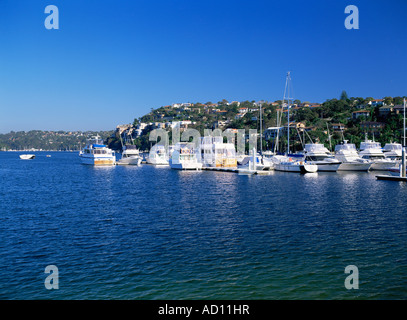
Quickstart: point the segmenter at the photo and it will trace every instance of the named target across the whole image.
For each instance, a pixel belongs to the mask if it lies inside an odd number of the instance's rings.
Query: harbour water
[[[407,184],[402,182],[377,181],[374,173],[343,172],[304,174],[276,172],[266,176],[239,175],[234,173],[202,171],[186,172],[148,165],[136,166],[97,167],[81,165],[77,152],[36,152],[35,160],[20,160],[17,152],[0,152],[0,299],[407,299]],[[46,265],[56,265],[59,271],[59,290],[47,290],[43,284],[47,276],[44,272]],[[359,290],[347,290],[343,284],[347,276],[344,271],[347,265],[356,265],[359,271]]]

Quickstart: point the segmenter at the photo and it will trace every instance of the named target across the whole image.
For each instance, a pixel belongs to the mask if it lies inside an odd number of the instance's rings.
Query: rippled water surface
[[[81,165],[77,153],[51,153],[51,159],[39,151],[35,160],[20,160],[16,152],[1,152],[0,158],[0,299],[407,299],[407,184],[376,180],[375,173],[321,173],[304,175],[276,172],[268,176],[246,176],[223,172],[183,172],[146,165],[140,166],[94,167]],[[46,265],[57,265],[59,272],[59,290],[47,290],[44,285]],[[359,268],[359,290],[347,290],[343,284],[347,275],[344,271],[349,264]]]

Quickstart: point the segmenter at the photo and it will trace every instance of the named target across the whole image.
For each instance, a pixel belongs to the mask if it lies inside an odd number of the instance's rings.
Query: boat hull
[[[300,172],[303,173],[314,173],[318,171],[318,166],[310,164],[302,164],[304,165],[300,165]]]
[[[115,157],[91,157],[81,156],[81,160],[82,164],[89,165],[100,166],[104,166],[115,165],[116,163]]]
[[[399,162],[394,162],[388,161],[390,162],[374,162],[371,167],[370,170],[385,171],[387,171],[398,166],[399,164]]]
[[[318,171],[318,167],[317,165],[307,164],[296,164],[284,163],[274,164],[274,171],[290,172],[309,173],[313,173]]]
[[[202,163],[170,163],[170,165],[171,169],[182,170],[201,170],[202,168]]]
[[[19,156],[21,158],[19,159],[26,160],[30,160],[35,158],[35,155],[31,154],[23,154]]]
[[[128,157],[118,160],[117,163],[119,165],[135,165],[137,166],[141,164],[142,160],[140,157]]]
[[[341,162],[316,162],[310,161],[309,164],[315,165],[318,167],[318,171],[321,172],[336,172],[341,164]]]
[[[164,165],[169,165],[169,162],[167,160],[159,159],[151,159],[149,158],[145,161],[149,164],[156,165],[161,165],[166,166]]]
[[[338,171],[369,171],[369,170],[372,165],[372,163],[356,163],[358,162],[352,163],[350,162],[346,163],[347,162],[343,163],[339,166]]]

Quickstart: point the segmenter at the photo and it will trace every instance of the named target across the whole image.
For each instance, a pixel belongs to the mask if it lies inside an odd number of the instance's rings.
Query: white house
[[[384,100],[382,99],[375,99],[370,101],[369,100],[368,105],[375,106],[383,106],[384,104]]]

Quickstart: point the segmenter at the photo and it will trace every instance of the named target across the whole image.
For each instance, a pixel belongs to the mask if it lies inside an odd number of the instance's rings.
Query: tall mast
[[[406,147],[406,100],[404,97],[404,113],[403,128],[404,132],[403,147]]]
[[[260,112],[260,155],[262,155],[262,105],[260,102],[260,108],[259,106],[260,110],[259,108]]]
[[[290,123],[289,110],[292,103],[292,98],[290,97],[291,93],[290,91],[291,87],[291,82],[290,71],[287,72],[286,81],[284,94],[283,101],[283,109],[284,107],[284,103],[287,99],[287,122],[288,120],[287,127],[287,154],[289,154],[290,150]]]
[[[403,129],[404,133],[403,138],[402,157],[402,163],[400,176],[404,178],[406,178],[406,100],[404,97],[404,110]]]

